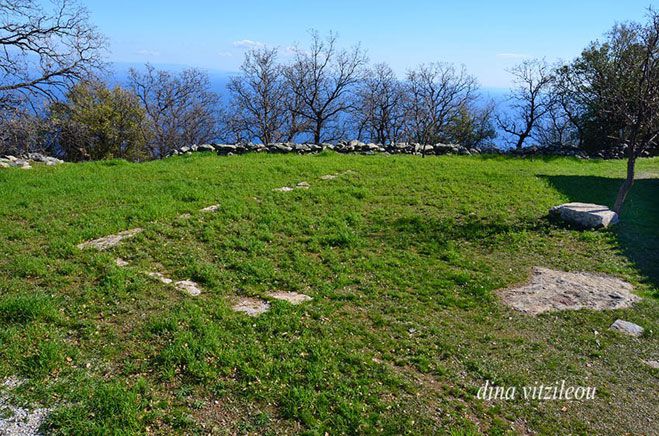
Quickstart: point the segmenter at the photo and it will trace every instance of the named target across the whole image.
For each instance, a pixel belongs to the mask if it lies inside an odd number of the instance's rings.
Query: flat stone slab
[[[531,315],[535,315],[546,312],[587,309],[601,310],[628,308],[641,299],[632,292],[633,286],[626,282],[610,276],[581,272],[574,273],[558,271],[534,266],[530,283],[524,286],[504,289],[497,292],[502,301],[507,305],[514,309]]]
[[[270,304],[266,301],[256,298],[246,297],[242,297],[232,306],[232,310],[239,312],[245,313],[249,316],[257,316],[268,311],[270,308]]]
[[[304,181],[300,182],[296,185],[297,190],[298,189],[308,189],[310,188],[310,184]]]
[[[327,174],[329,175],[324,175],[319,178],[322,180],[332,180],[337,178],[339,176],[332,174]]]
[[[294,190],[295,189],[287,186],[279,188],[272,189],[274,190],[272,191],[283,192],[289,192]]]
[[[80,249],[94,248],[98,250],[105,250],[113,247],[119,244],[124,239],[130,238],[143,231],[143,228],[136,228],[121,232],[117,234],[107,236],[93,240],[84,242],[76,246]]]
[[[121,258],[116,258],[115,261],[116,266],[121,267],[125,267],[129,265],[129,262]]]
[[[312,297],[304,294],[293,292],[277,291],[266,294],[271,298],[278,300],[285,301],[291,304],[296,305],[312,300]]]
[[[644,330],[641,326],[624,320],[618,319],[610,326],[610,329],[625,334],[632,336],[638,337],[642,336]]]
[[[192,296],[196,296],[201,295],[202,291],[198,284],[192,281],[188,280],[181,281],[177,281],[174,285],[178,290],[185,292]]]
[[[148,272],[147,275],[165,284],[170,284],[174,281],[161,273],[159,272]]]
[[[643,360],[644,363],[650,367],[654,369],[659,369],[659,361],[655,360]]]
[[[203,212],[215,212],[219,210],[220,209],[220,205],[216,205],[218,204],[214,205],[211,205],[200,210]]]
[[[552,207],[549,212],[551,216],[559,218],[564,221],[576,226],[587,229],[606,228],[614,224],[618,223],[619,219],[617,214],[611,210],[606,206],[588,203],[584,203],[574,202]]]

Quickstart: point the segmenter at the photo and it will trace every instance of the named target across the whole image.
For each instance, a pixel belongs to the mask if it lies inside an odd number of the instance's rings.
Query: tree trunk
[[[522,150],[525,141],[529,135],[529,132],[527,131],[520,133],[518,139],[516,146],[517,151],[518,150]]]
[[[320,122],[316,122],[316,125],[314,131],[314,144],[319,145],[320,145],[320,139],[321,135],[322,125]]]
[[[626,179],[620,187],[618,192],[613,210],[619,215],[620,215],[623,204],[626,197],[634,183],[635,171],[636,150],[635,146],[630,145],[628,149],[629,153],[627,165],[627,175]]]

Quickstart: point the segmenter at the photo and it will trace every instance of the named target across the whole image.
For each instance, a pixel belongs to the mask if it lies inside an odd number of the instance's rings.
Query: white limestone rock
[[[638,337],[642,336],[644,331],[643,327],[633,323],[619,319],[617,319],[610,327],[611,330],[614,330],[627,335]]]
[[[588,203],[572,202],[553,207],[549,211],[550,215],[559,218],[564,221],[581,228],[588,229],[606,228],[617,223],[619,219],[617,214],[606,206]]]

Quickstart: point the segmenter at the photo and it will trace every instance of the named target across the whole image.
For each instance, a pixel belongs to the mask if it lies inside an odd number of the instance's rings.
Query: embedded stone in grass
[[[283,186],[285,187],[277,188],[273,189],[273,191],[284,192],[288,192],[293,191],[293,188],[287,186]]]
[[[257,316],[268,311],[270,308],[270,304],[263,300],[255,298],[247,297],[242,297],[232,306],[232,310],[244,313],[250,316]]]
[[[312,297],[299,293],[295,292],[276,291],[266,294],[271,298],[278,300],[286,301],[291,304],[296,305],[312,300]]]
[[[184,213],[178,216],[179,219],[187,219],[191,218],[192,215],[189,213]]]
[[[644,363],[650,367],[654,369],[659,369],[659,361],[657,360],[643,360]]]
[[[195,282],[188,280],[184,280],[182,281],[178,281],[174,284],[177,289],[185,292],[192,296],[196,296],[200,295],[202,291],[200,287]]]
[[[144,230],[141,228],[136,228],[121,232],[117,234],[107,236],[93,240],[87,241],[77,245],[78,249],[94,248],[98,250],[105,250],[109,248],[113,247],[117,245],[123,240],[134,236]]]
[[[154,278],[165,284],[170,284],[174,281],[173,280],[168,278],[161,273],[159,272],[150,272],[146,274],[153,278]]]
[[[301,189],[308,189],[310,188],[310,184],[304,181],[300,182],[296,185],[296,188]]]
[[[216,205],[218,204],[214,205],[211,205],[200,210],[203,212],[215,212],[219,210],[220,209],[220,205]]]
[[[531,282],[524,286],[499,290],[498,293],[503,302],[514,309],[531,315],[535,315],[546,312],[587,309],[600,310],[618,309],[630,307],[641,298],[632,293],[633,288],[631,284],[616,278],[604,275],[581,272],[574,273],[558,271],[540,267],[534,267]]]
[[[116,260],[115,258],[115,264],[119,267],[125,267],[129,265],[129,262],[121,258],[117,258]]]
[[[331,174],[327,174],[329,175],[324,175],[319,178],[322,180],[332,180],[337,178],[337,175]]]
[[[614,330],[627,335],[638,337],[642,336],[644,331],[643,327],[633,323],[619,319],[617,319],[610,327],[611,330]]]
[[[605,228],[618,222],[618,215],[606,206],[588,203],[584,203],[572,202],[550,208],[549,214],[571,224],[575,225],[581,228],[589,229],[594,228]]]

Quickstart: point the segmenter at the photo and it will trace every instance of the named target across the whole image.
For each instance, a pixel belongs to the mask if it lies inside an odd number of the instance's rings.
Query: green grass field
[[[624,161],[534,160],[477,157],[351,156],[328,153],[315,156],[252,155],[225,157],[195,155],[139,164],[114,161],[0,171],[0,380],[14,375],[28,380],[14,393],[16,402],[53,408],[45,429],[54,434],[227,433],[391,434],[474,433],[659,433],[659,372],[641,361],[659,357],[659,158],[639,161],[639,179],[626,204],[621,224],[608,231],[576,231],[548,221],[548,208],[570,200],[611,204],[625,169]],[[493,291],[526,281],[533,265],[569,271],[605,272],[632,282],[644,300],[632,309],[605,312],[583,311],[527,316],[500,305]],[[480,401],[476,391],[487,380],[503,385],[565,382],[598,388],[593,401]],[[234,296],[264,296],[271,290],[297,291],[312,296],[314,300],[298,306],[273,301],[271,311],[254,318],[230,310]],[[138,226],[145,231],[109,251],[78,250],[78,243]],[[198,298],[186,295],[143,274],[155,270],[200,283],[204,291]],[[640,339],[607,330],[617,317],[634,322],[647,329]],[[275,193],[272,189],[307,181],[311,189]],[[222,205],[217,213],[198,212],[213,203]],[[126,268],[114,265],[117,256],[131,262]],[[320,175],[341,173],[335,180],[320,180]]]

